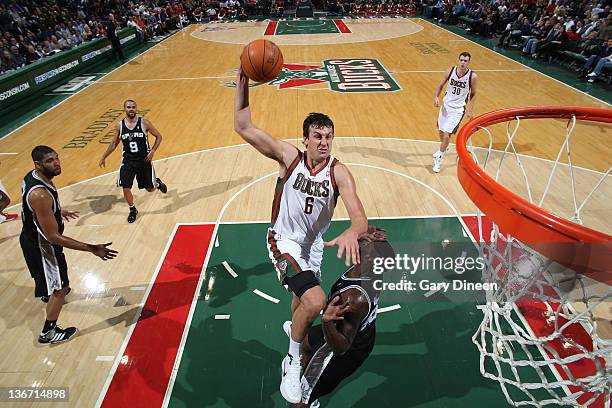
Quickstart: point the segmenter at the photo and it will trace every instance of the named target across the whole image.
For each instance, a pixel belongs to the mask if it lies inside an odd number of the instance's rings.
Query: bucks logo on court
[[[300,87],[309,87],[319,84],[326,84],[330,90],[338,92],[390,92],[402,89],[391,75],[377,59],[338,59],[326,60],[319,66],[296,64],[284,64],[280,75],[274,80],[266,84],[273,85],[280,89],[284,89]],[[234,81],[223,84],[234,88],[236,85]],[[264,85],[267,83],[252,83],[252,87]]]

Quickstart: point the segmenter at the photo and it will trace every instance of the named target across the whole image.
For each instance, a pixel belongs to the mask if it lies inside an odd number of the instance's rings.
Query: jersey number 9
[[[133,141],[132,141],[130,142],[129,143],[130,151],[133,153],[137,153],[138,151],[138,146],[137,142]]]

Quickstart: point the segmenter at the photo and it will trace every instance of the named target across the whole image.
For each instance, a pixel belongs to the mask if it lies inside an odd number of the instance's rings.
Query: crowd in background
[[[549,58],[556,52],[567,49],[582,55],[587,59],[580,73],[592,81],[607,68],[612,68],[612,17],[609,0],[367,0],[317,0],[314,5],[335,14],[356,16],[406,14],[422,14],[445,24],[461,24],[468,32],[487,38],[496,38],[499,47],[518,46],[525,55],[535,58]],[[138,2],[119,0],[47,0],[42,2],[30,0],[14,0],[0,4],[0,73],[8,72],[61,51],[72,48],[90,40],[108,35],[109,15],[114,14],[116,27],[134,26],[139,40],[143,41],[181,27],[186,23],[229,19],[246,20],[249,15],[281,16],[284,9],[293,7],[296,0],[194,0],[174,1],[150,0]]]
[[[11,71],[62,51],[70,49],[91,40],[108,36],[109,27],[118,28],[134,25],[139,40],[143,41],[157,35],[163,35],[184,23],[185,5],[192,2],[143,1],[138,3],[130,1],[84,0],[46,0],[42,2],[29,0],[18,0],[0,3],[0,74]]]
[[[423,9],[423,13],[445,24],[458,24],[464,26],[467,32],[486,38],[495,38],[494,44],[500,47],[517,47],[526,57],[539,58],[549,61],[561,51],[569,51],[583,57],[577,61],[587,60],[579,65],[579,75],[592,82],[607,69],[612,69],[612,15],[610,11],[610,1],[592,0],[494,0],[483,2],[472,0],[428,0]]]

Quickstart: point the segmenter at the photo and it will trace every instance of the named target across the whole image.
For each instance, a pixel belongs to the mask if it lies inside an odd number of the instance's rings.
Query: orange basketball
[[[283,56],[278,46],[274,43],[268,40],[258,39],[247,44],[244,48],[240,58],[241,62],[242,71],[253,81],[265,83],[271,81],[277,77],[281,71],[283,64]]]

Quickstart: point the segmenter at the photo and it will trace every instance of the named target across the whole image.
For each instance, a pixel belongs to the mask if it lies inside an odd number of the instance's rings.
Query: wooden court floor
[[[80,335],[68,344],[45,349],[34,344],[44,316],[41,302],[33,297],[33,285],[21,256],[18,239],[21,226],[19,221],[0,225],[0,325],[3,335],[0,347],[6,357],[0,363],[0,386],[35,385],[71,387],[70,407],[96,406],[129,331],[136,319],[176,223],[265,221],[269,217],[276,165],[258,154],[232,131],[233,81],[243,43],[263,36],[267,22],[191,26],[155,46],[1,140],[0,153],[17,153],[0,155],[0,178],[16,204],[19,200],[21,180],[31,167],[30,150],[39,143],[55,147],[62,161],[62,174],[56,180],[64,208],[81,212],[81,219],[67,223],[66,235],[88,242],[110,242],[121,253],[115,261],[103,262],[89,254],[67,251],[72,291],[59,322],[80,327]],[[480,80],[476,115],[500,108],[533,105],[573,105],[609,108],[605,103],[421,19],[400,19],[392,22],[375,20],[347,22],[355,37],[334,35],[267,37],[280,44],[286,64],[310,68],[323,67],[324,61],[343,59],[377,59],[401,89],[394,92],[346,93],[332,91],[326,81],[292,83],[296,86],[279,89],[280,85],[261,85],[251,89],[251,107],[255,124],[277,137],[298,144],[302,118],[311,111],[325,112],[335,120],[336,132],[333,153],[352,169],[368,217],[396,217],[473,214],[475,210],[456,179],[454,147],[445,159],[441,174],[431,173],[431,154],[437,149],[436,110],[433,106],[433,93],[446,68],[454,64],[460,51],[469,51]],[[135,192],[135,199],[141,215],[135,225],[126,223],[127,207],[115,182],[121,154],[115,152],[102,170],[97,164],[107,145],[113,124],[122,117],[122,103],[126,98],[135,99],[143,113],[162,133],[164,140],[155,158],[156,173],[169,185],[169,194]],[[547,181],[541,174],[549,174],[565,134],[566,122],[554,120],[523,123],[515,143],[536,196],[544,190]],[[572,139],[572,161],[576,167],[577,198],[584,198],[611,163],[610,126],[580,123]],[[584,224],[612,233],[612,188],[606,179],[583,212]],[[565,216],[573,215],[567,166],[562,166],[545,208]],[[517,163],[507,159],[501,181],[519,194],[523,194]],[[507,141],[503,125],[495,125],[493,149],[504,150]],[[486,145],[485,137],[477,135],[476,145]],[[335,216],[347,217],[341,203]],[[492,155],[493,165],[501,155]]]

